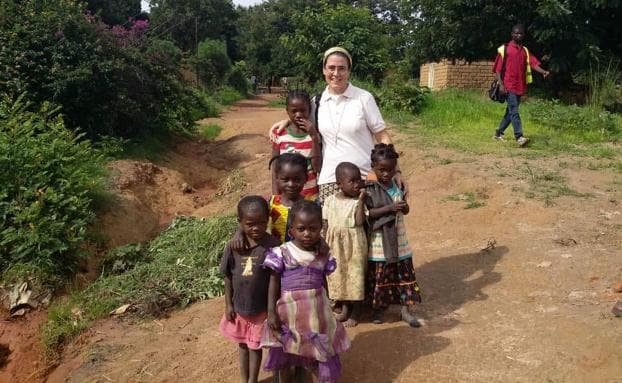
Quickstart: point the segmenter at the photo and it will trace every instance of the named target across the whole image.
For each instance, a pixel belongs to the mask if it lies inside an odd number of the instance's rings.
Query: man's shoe
[[[501,135],[495,135],[497,134],[493,135],[493,140],[500,141],[505,141],[504,137]]]
[[[526,146],[529,141],[530,140],[526,137],[522,136],[517,139],[517,143],[519,147],[523,147]]]

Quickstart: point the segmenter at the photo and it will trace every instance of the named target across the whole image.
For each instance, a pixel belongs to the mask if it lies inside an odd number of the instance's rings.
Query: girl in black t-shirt
[[[230,241],[226,246],[219,270],[224,275],[225,285],[225,313],[220,324],[221,333],[226,337],[239,345],[240,363],[240,373],[243,382],[256,383],[262,358],[262,352],[260,344],[265,320],[267,316],[267,301],[270,272],[262,267],[266,250],[279,245],[279,240],[273,237],[266,232],[268,221],[269,208],[266,200],[259,196],[248,196],[241,199],[238,205],[238,218],[241,230],[249,245],[248,250],[238,251],[233,251]]]

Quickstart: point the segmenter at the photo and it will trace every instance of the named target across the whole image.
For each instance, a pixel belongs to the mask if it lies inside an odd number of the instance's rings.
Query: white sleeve
[[[385,123],[382,117],[379,109],[375,101],[374,97],[369,92],[363,95],[361,100],[364,109],[366,122],[368,129],[374,134],[378,133],[385,130]]]

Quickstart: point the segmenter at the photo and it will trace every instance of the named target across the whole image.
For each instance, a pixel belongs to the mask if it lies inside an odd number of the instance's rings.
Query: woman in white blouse
[[[392,143],[381,114],[372,94],[365,90],[352,85],[349,81],[352,65],[352,58],[348,51],[340,47],[332,47],[325,52],[323,58],[323,72],[327,87],[322,93],[319,102],[315,99],[312,103],[313,109],[318,108],[317,112],[313,110],[312,115],[317,117],[316,128],[309,132],[316,146],[321,143],[322,158],[314,159],[316,169],[321,169],[319,175],[318,182],[320,189],[319,195],[320,201],[337,192],[335,177],[335,169],[339,163],[346,161],[356,164],[365,178],[371,171],[371,160],[370,155],[375,143]],[[407,189],[398,170],[396,181],[407,193]],[[281,122],[277,125],[284,126],[287,122]]]

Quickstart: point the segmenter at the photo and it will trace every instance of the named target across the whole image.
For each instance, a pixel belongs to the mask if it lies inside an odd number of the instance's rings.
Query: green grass
[[[407,130],[416,129],[427,143],[440,145],[459,150],[477,154],[519,155],[530,158],[567,153],[598,158],[614,158],[622,155],[622,149],[618,146],[609,144],[622,139],[622,117],[615,115],[605,115],[602,129],[581,125],[585,123],[598,123],[600,117],[578,107],[567,107],[554,103],[548,104],[531,99],[521,104],[521,115],[524,133],[532,140],[527,149],[518,149],[513,139],[513,131],[511,125],[506,132],[507,141],[503,143],[492,140],[492,135],[504,113],[506,105],[490,101],[481,94],[475,91],[446,90],[446,91],[432,93],[427,102],[426,106]],[[543,110],[554,108],[557,115],[564,116],[566,111],[577,118],[566,118],[569,124],[565,127],[545,125],[542,121],[554,121],[550,115],[543,116]],[[406,125],[398,120],[398,126]]]
[[[223,129],[220,125],[212,123],[207,125],[197,125],[197,135],[201,138],[208,140],[214,140],[220,134]]]
[[[231,87],[226,86],[217,91],[214,97],[221,105],[226,106],[230,105],[237,101],[244,99],[244,95],[239,92]]]
[[[473,209],[485,206],[485,203],[481,199],[487,198],[487,194],[480,192],[466,192],[464,193],[456,194],[448,196],[443,199],[445,201],[451,201],[456,202],[461,201],[465,202],[464,209]]]
[[[206,220],[187,217],[179,217],[158,237],[143,247],[135,245],[126,246],[109,254],[101,277],[82,291],[71,291],[68,297],[53,303],[48,310],[48,322],[44,325],[42,342],[49,358],[56,358],[62,346],[88,327],[95,320],[108,316],[111,311],[124,304],[131,304],[139,315],[159,315],[174,307],[182,307],[191,302],[222,295],[224,286],[218,270],[219,261],[226,242],[237,227],[237,221],[233,216],[211,218]],[[123,265],[114,269],[111,265]]]
[[[267,106],[267,107],[272,108],[274,108],[285,109],[286,105],[286,98],[282,96],[281,96],[276,99],[269,102]]]

